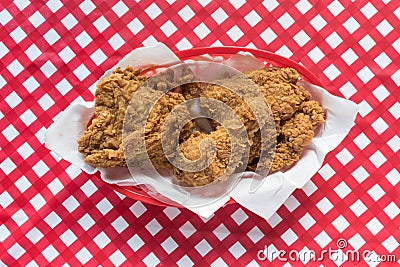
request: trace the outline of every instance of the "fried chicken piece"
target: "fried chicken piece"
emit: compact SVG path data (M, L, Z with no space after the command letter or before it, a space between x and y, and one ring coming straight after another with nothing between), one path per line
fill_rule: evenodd
M230 175L234 173L238 166L242 163L240 159L245 148L241 145L239 149L232 149L231 137L225 128L221 126L218 126L215 131L208 134L201 133L197 131L192 134L187 140L180 144L180 148L185 158L179 162L180 166L187 164L187 160L196 162L195 166L200 170L194 171L183 170L173 166L173 172L174 174L182 185L203 186L218 180L226 180Z
M242 122L245 126L250 136L258 129L257 119L249 106L246 101L230 90L222 86L209 84L211 85L204 86L204 87L199 96L206 98L204 99L200 99L200 106L210 118L223 117L225 112L218 109L220 108L214 106L212 102L208 101L208 99L213 99L218 100L222 102L228 106L238 115ZM257 99L252 99L253 105L254 106L258 105L253 102Z
M78 151L83 154L85 162L96 166L107 167L124 166L125 162L122 147L122 127L126 109L131 99L132 94L145 82L146 77L140 75L141 70L128 67L125 70L117 69L109 76L104 78L98 83L95 94L95 117L83 135L78 141Z
M197 80L193 72L188 66L184 65L180 65L172 69L167 69L162 71L154 76L150 76L146 83L147 87L154 89L159 90L166 92L170 90L178 93L182 93L180 86L196 82Z
M223 86L212 84L203 87L199 96L206 98L200 100L200 106L207 115L208 117L213 118L220 117L222 125L226 121L225 117L229 115L229 111L225 110L221 111L222 108L214 107L212 102L209 103L208 99L215 99L221 101L232 109L234 113L238 115L242 123L245 127L248 135L247 139L250 146L250 150L248 163L252 162L256 154L254 147L257 141L254 137L256 132L259 131L259 126L257 120L248 103L251 101L253 103L252 107L259 107L263 106L257 102L266 101L263 99L252 98L248 94L247 101L244 100L234 92L226 88L232 88L227 86ZM240 80L234 77L230 82L234 84L236 80L240 85ZM213 120L211 125L215 128L220 124ZM246 87L240 87L245 90L246 90ZM227 83L225 80L224 85Z
M306 89L296 84L300 76L295 69L289 68L284 68L272 67L270 68L266 68L259 70L247 72L246 75L257 84L264 95L271 109L278 126L280 121L289 119L300 107L301 103L310 99L311 95Z
M274 157L274 160L271 167L271 171L277 171L298 161L305 147L309 145L314 135L314 129L325 121L323 109L317 101L308 101L302 103L298 112L291 118L284 123L281 129L280 141L277 145Z
M247 72L246 75L258 85L263 93L272 111L276 124L276 132L278 136L274 158L271 167L271 171L277 171L298 161L304 147L308 145L314 135L314 129L325 120L322 108L316 101L309 101L312 95L303 87L296 84L300 76L295 69L289 68L272 67L254 71ZM249 164L248 169L253 170L257 168L267 168L271 163L269 159L262 161L258 161L257 157L260 152L260 135L256 134L254 138L253 157L253 163Z
M269 121L264 117L264 121L257 121L256 117L253 112L258 112L249 107L248 103L254 101L252 107L258 107L262 105L257 102L264 101L270 106L275 122L276 132L280 132L280 127L281 121L289 118L299 109L302 102L309 99L310 95L303 87L296 85L299 75L296 70L289 68L283 68L273 67L254 71L244 72L247 76L239 75L225 80L214 82L222 85L206 85L198 86L198 90L191 90L203 97L216 99L226 104L234 110L239 116L247 129L251 148L249 158L249 169L254 169L261 152L270 154L271 145L275 143L276 134L271 131L272 125L268 125ZM215 116L218 111L213 112L212 106L204 105L200 100L200 105L211 115ZM263 133L265 143L263 148L261 148L261 133ZM245 100L234 92L237 92L243 96L247 96ZM259 99L259 93L261 93L264 99ZM257 92L250 90L251 87L254 91L255 84ZM254 82L250 83L246 76ZM228 90L234 87L234 91ZM266 141L266 137L272 138ZM263 158L264 161L268 160Z
M186 99L188 100L200 97L200 93L203 89L204 86L208 86L207 85L206 83L198 82L191 82L180 86L182 92L185 98Z
M303 150L311 141L316 127L325 121L323 108L315 101L310 101L311 95L304 87L297 85L300 75L293 68L285 68L274 67L245 72L245 75L255 83L271 109L275 125L276 132L271 131L273 125L267 121L261 121L259 125L254 114L258 110L252 110L247 103L254 100L258 100L255 93L248 89L252 86L239 75L209 84L196 84L186 87L183 92L186 98L201 97L216 99L231 107L240 118L247 130L250 147L248 170L261 171L268 169L272 171L277 171L298 161ZM192 179L204 179L209 183L213 173L218 173L213 165L213 172L197 172L194 178L192 173L189 177L186 172L178 172L188 184ZM213 118L222 112L205 100L200 100L200 105L209 117ZM216 129L219 124L213 121L213 125ZM261 148L262 139L267 143ZM275 154L271 146L276 144ZM264 157L260 160L260 152L264 153ZM277 143L273 142L278 134ZM227 88L235 88L234 92Z
M168 114L175 106L185 101L183 95L169 90L177 85L174 79L174 72L169 70L157 75L157 78L148 80L145 76L140 76L141 70L128 66L125 70L117 69L110 76L103 78L97 86L95 94L95 117L84 134L78 141L78 149L84 156L85 162L100 167L107 167L126 166L126 161L122 141L122 134L125 115L127 111L131 117L128 116L124 126L125 134L130 135L132 142L139 141L138 136L132 133L138 130L139 123L141 119L146 120L145 133L146 146L149 154L156 167L164 167L169 166L163 156L160 138L162 130L161 129ZM141 100L149 100L145 106L144 102L133 105L129 105L133 95L141 86L146 86L146 89L141 91L148 95ZM182 130L181 139L187 138L191 133L194 124L189 124ZM143 118L144 108L154 106L148 118ZM141 162L139 157L137 163Z
M146 163L149 163L147 159L150 159L152 164L155 168L172 168L165 154L165 150L174 152L179 143L191 136L195 124L189 119L190 115L188 110L185 105L177 106L185 102L183 95L172 91L165 93L147 87L146 90L141 91L139 96L140 100L140 105L132 105L128 108L126 124L131 129L124 138L124 150L126 159L130 167L151 167ZM158 99L159 99L152 109L147 119L145 116L149 112L144 112L142 108L150 107ZM180 132L179 125L183 119L188 121ZM139 145L144 137L146 149ZM174 136L179 137L178 141L170 137ZM167 136L163 144L162 135ZM145 122L144 131L142 128L143 122ZM170 152L169 157L175 157ZM170 112L176 108L175 113ZM170 116L168 121L165 120Z
M271 67L268 67L257 70L249 71L244 72L245 75L259 85L263 85L263 84L272 82L279 83L289 83L296 84L300 77L299 73L298 73L295 69L291 68Z
M155 168L171 168L181 185L202 186L217 180L225 180L240 167L247 165L248 170L257 170L271 167L271 171L277 171L298 161L303 150L311 141L316 127L325 121L324 111L318 102L310 100L310 93L296 84L300 76L295 69L274 67L254 71L244 72L246 76L238 75L208 84L196 82L193 73L188 69L182 71L181 78L175 79L174 71L169 70L159 75L157 79L151 79L145 84L147 78L140 75L140 71L129 67L124 70L118 69L99 83L96 92L95 118L85 133L78 141L80 151L84 156L85 161L96 166L106 167L123 166L128 162L130 166L147 167L147 157ZM234 121L228 112L221 111L221 107L203 99L198 103L209 118L219 117L222 125L212 120L213 130L209 133L192 132L195 126L190 119L190 112L184 104L184 100L200 97L217 100L229 106L242 122ZM231 131L245 130L240 126L245 125L248 145L243 139L243 135L239 134L239 139L232 139ZM203 167L195 170L175 167L184 165L194 161ZM134 104L129 105L132 96L140 86L146 87L133 100ZM265 110L265 102L270 106L273 118L268 120ZM248 162L244 162L244 151L250 147ZM179 145L183 158L174 151ZM271 156L260 160L261 152ZM122 143L122 126L123 122L125 131ZM274 156L272 150L276 142L276 150ZM141 148L143 137L145 149ZM179 164L171 165L170 160ZM169 90L176 87L175 92ZM151 114L145 119L145 114ZM184 121L186 126L181 127ZM238 148L234 146L240 144Z
M311 100L312 101L307 101L303 102L300 106L300 111L309 116L310 116L312 123L313 127L315 128L319 125L325 122L325 114L323 109L321 105L317 101Z

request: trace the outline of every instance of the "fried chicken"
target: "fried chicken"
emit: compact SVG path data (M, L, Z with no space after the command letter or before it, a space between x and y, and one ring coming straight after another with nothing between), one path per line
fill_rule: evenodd
M180 144L180 148L184 157L178 164L182 166L189 166L188 160L195 164L194 165L196 170L189 170L189 168L185 170L175 167L173 167L174 174L182 185L197 186L203 186L218 180L226 180L230 175L234 173L238 166L243 163L241 159L246 148L244 144L235 147L235 149L232 149L232 137L225 128L221 126L217 126L215 130L209 134L201 133L198 131L194 132L187 140Z
M125 166L125 161L122 149L122 127L127 107L131 99L132 94L145 82L146 77L140 75L141 70L128 67L125 70L117 69L109 76L102 79L97 86L95 94L95 117L83 135L78 141L78 151L83 154L85 162L96 166L105 167Z
M138 103L132 103L127 112L127 117L125 129L130 129L124 138L124 149L127 162L130 167L149 167L148 162L156 168L171 168L170 163L165 154L165 151L175 151L178 144L190 136L194 127L194 123L189 120L190 115L188 110L185 105L178 106L184 103L185 99L182 94L170 91L166 93L149 88L145 88L138 96ZM157 99L159 99L152 109L149 116L145 117L148 112L143 110L155 103ZM178 126L186 117L188 121L180 131ZM162 135L165 135L167 141L162 142ZM180 140L170 138L174 136L178 137ZM142 140L145 140L145 148L143 147ZM170 152L169 157L174 157L173 153ZM175 113L169 114L175 109ZM145 125L144 130L141 126ZM169 115L168 122L166 120ZM151 159L150 163L147 159Z
M232 108L241 119L245 126L249 137L250 150L248 164L248 170L256 170L263 171L271 166L271 171L276 171L297 161L303 150L309 143L314 134L314 129L324 121L323 110L316 101L309 101L311 94L297 83L300 76L293 68L283 68L273 67L259 70L245 72L246 76L256 84L264 99L257 98L257 92L248 89L253 86L241 75L232 77L221 81L217 81L213 84L199 84L195 90L193 85L186 91L186 95L191 95L193 91L200 97L217 99ZM254 107L261 106L260 101L266 101L271 110L275 125L271 125L271 120L257 121L253 111L258 112ZM215 109L205 100L200 100L200 105L209 117L217 116L220 111ZM276 154L273 161L267 157L272 155L271 150L276 143ZM297 129L297 139L288 133ZM298 143L301 137L305 138L304 143ZM312 124L306 128L305 122ZM262 151L263 157L260 162L260 155ZM252 109L248 104L253 102ZM265 142L261 148L261 140Z
M311 100L311 94L301 86L297 85L300 75L292 68L271 67L253 71L209 83L196 82L193 73L188 69L183 68L181 78L175 79L174 71L168 70L159 75L157 79L150 79L140 75L141 71L128 67L124 70L118 69L98 83L95 98L95 117L82 137L78 140L79 150L84 156L85 161L93 165L103 167L130 166L149 168L148 162L156 168L170 168L181 185L202 186L218 180L225 180L241 167L254 171L269 169L274 172L289 166L298 161L305 147L309 145L317 127L325 121L324 110L318 102ZM211 128L202 132L196 131L196 121L191 121L190 109L183 103L200 96L199 106L204 116L211 118L210 122ZM210 98L225 105L224 109ZM182 154L175 152L179 146Z
M95 117L83 135L78 141L78 150L83 154L85 162L100 167L107 167L126 166L126 153L131 156L130 159L135 159L137 164L135 166L140 164L143 159L143 155L134 154L137 150L124 151L122 140L123 124L125 122L124 128L127 138L131 143L127 142L126 145L131 149L132 143L139 142L140 122L146 121L144 134L148 153L153 163L158 167L170 167L162 152L161 139L161 129L168 114L175 106L185 101L183 95L169 90L176 86L173 71L166 71L160 74L157 79L152 79L148 80L145 76L140 75L141 71L128 66L125 70L117 69L110 76L103 78L97 86L95 94ZM143 98L138 105L130 104L133 94L142 86L146 86L146 89L140 91ZM186 138L191 134L193 124L189 123L182 131L181 139ZM148 118L143 118L145 108L153 106ZM124 121L126 113L127 115L126 120Z
M186 105L184 96L181 93L173 91L181 84L193 81L194 76L190 69L185 67L177 69L170 69L154 76L147 80L139 92L138 91L128 108L124 128L126 132L123 142L126 161L130 167L138 167L147 168L151 167L160 168L171 168L170 159L174 157L174 153L177 146L191 135L194 128L194 124L190 119L190 113ZM185 125L180 125L182 121L186 121ZM145 139L145 147L141 142ZM175 72L180 72L180 75L175 75ZM166 138L162 140L163 134Z
M296 85L300 76L297 71L291 68L283 68L273 67L254 71L250 71L245 73L252 81L258 85L269 105L277 123L289 119L299 108L301 103L310 99L311 95L304 87Z
M298 161L305 147L309 145L314 135L314 131L316 127L324 122L324 111L318 102L314 101L306 101L301 104L298 112L295 113L293 117L286 121L281 128L279 139L282 139L277 145L274 157L274 160L271 167L271 171L277 171Z
M265 98L258 88L248 79L244 75L240 75L224 80L218 81L214 84L203 85L199 95L204 98L200 98L200 106L208 117L213 118L218 117L222 117L222 121L227 121L224 117L228 115L229 111L216 108L207 99L215 99L224 103L232 109L234 113L238 115L241 121L245 127L247 132L250 149L249 158L247 163L251 164L254 160L260 156L261 142L261 138L260 127L264 132L264 142L263 147L266 154L275 145L276 136L274 131L275 125L270 124L273 120L272 115L269 111ZM261 120L257 120L256 113ZM214 127L220 124L213 123Z
M252 159L254 163L249 164L248 170L254 170L256 167L271 166L270 170L274 172L291 165L299 160L301 154L305 146L309 145L314 133L315 128L324 122L324 112L321 106L315 101L309 101L312 95L303 87L296 84L300 76L297 71L291 68L283 68L273 67L259 70L246 72L245 74L258 85L266 99L275 119L277 139L275 154L272 162L259 162L257 159L260 149L261 138L258 132L254 137Z

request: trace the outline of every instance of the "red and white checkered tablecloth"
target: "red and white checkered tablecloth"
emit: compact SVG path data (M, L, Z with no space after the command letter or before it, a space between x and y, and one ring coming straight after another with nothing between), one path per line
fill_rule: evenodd
M229 266L265 266L271 263L277 266L298 266L308 262L313 266L377 266L379 258L388 260L392 254L400 260L400 183L399 132L400 103L400 4L398 0L355 0L327 1L304 0L284 1L268 0L263 2L242 0L226 1L115 1L80 0L70 1L52 0L48 1L4 0L0 4L0 266L19 266L135 265L190 266L194 265ZM231 45L253 47L274 52L299 62L320 77L329 92L356 102L360 109L356 124L342 144L329 154L320 170L304 188L295 192L268 222L235 204L221 208L207 221L186 210L153 206L126 198L110 189L95 176L88 175L48 151L43 144L44 132L60 112L77 99L92 100L96 82L101 75L134 48L153 44L161 41L175 51L193 47ZM279 250L301 252L314 251L318 256L323 250L338 249L338 239L342 251L317 263L312 259L296 259L286 262L272 252L264 262L257 257L266 246L269 252ZM355 261L348 257L336 257L354 249L368 254L368 260ZM398 263L380 263L380 266L394 266Z

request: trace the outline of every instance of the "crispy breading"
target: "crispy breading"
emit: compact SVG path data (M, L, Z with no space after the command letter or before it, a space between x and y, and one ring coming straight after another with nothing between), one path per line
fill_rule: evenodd
M169 161L166 157L164 151L175 151L175 147L179 145L179 142L175 142L171 137L176 136L182 141L188 138L192 133L194 127L194 123L190 121L180 131L178 126L181 120L189 117L189 112L185 105L179 106L177 113L169 113L186 101L182 94L174 92L169 92L165 93L161 91L157 91L147 87L146 90L141 91L140 98L140 105L131 105L127 112L127 118L125 129L132 129L127 132L124 141L125 156L131 167L151 167L146 164L150 162L146 159L150 159L153 166L157 168L171 168ZM145 107L151 105L159 98L151 110L150 115L146 118L142 108L133 108L137 106ZM138 144L145 139L146 150L142 149ZM168 136L165 140L162 144L162 135ZM139 127L145 122L144 130ZM166 121L168 115L170 120ZM175 155L168 155L172 157Z
M311 95L304 87L297 85L299 75L296 70L289 68L278 68L274 67L260 70L247 72L247 76L253 80L260 88L266 98L271 109L276 123L277 142L273 161L270 169L272 172L280 170L285 167L289 166L298 161L303 150L310 142L314 134L314 129L325 121L324 111L317 101L310 101ZM261 166L271 164L268 162L257 162L257 159L253 159L254 163L249 165L249 170L254 170L257 163ZM260 138L256 135L254 145L256 152L259 148Z
M95 94L95 117L83 135L78 141L78 149L84 156L85 162L101 167L127 166L123 148L122 137L123 125L126 112L129 115L125 121L125 130L127 134L131 136L130 140L134 141L135 132L139 123L143 118L144 105L129 105L133 94L147 81L146 77L140 75L141 70L128 66L125 70L117 69L109 76L102 79L97 86ZM185 101L184 95L169 90L175 86L173 71L165 71L159 75L157 79L152 79L146 84L147 90L142 90L148 97L149 101L148 105L154 105L146 121L145 132L146 147L153 163L158 167L170 167L162 153L161 139L161 129L168 114L175 106ZM182 139L187 138L191 133L194 124L189 123L183 130ZM137 162L139 165L143 158L137 156ZM133 156L134 149L130 155Z
M298 161L305 147L310 144L316 128L325 121L324 110L318 102L311 99L310 93L301 86L297 85L300 75L292 68L271 67L248 72L208 84L195 81L193 73L188 69L184 69L180 79L174 80L174 71L168 70L146 84L147 78L140 75L140 71L128 67L124 70L118 69L98 83L95 98L95 117L82 137L78 140L79 150L84 156L85 161L96 166L106 167L125 166L128 160L130 166L147 167L147 155L155 168L171 168L181 184L192 186L202 186L217 180L224 180L240 166L247 166L247 170L257 170L269 167L271 171L278 171ZM189 109L183 104L186 100L202 97L199 102L201 109L206 116L212 118L220 117L220 123L210 119L212 127L211 132L192 132L196 125L190 121L180 130L178 126L189 117ZM230 116L228 111L221 112L220 108L205 99L215 99L230 107L239 118L247 131L247 141L250 148L248 162L243 162L244 147L233 149L235 143L228 131L242 129ZM197 171L181 169L171 164L170 159L176 159L178 163L193 162L202 157L204 167ZM134 105L129 105L132 96L140 86L144 87ZM177 157L174 149L179 146L184 158ZM144 135L146 151L139 148ZM271 157L260 160L261 151ZM122 142L122 123L125 124L124 142ZM265 111L265 102L270 106L271 113ZM181 83L187 83L172 91L168 91ZM145 112L149 106L153 106L150 113ZM179 136L178 140L172 140L171 136ZM236 164L229 164L230 158ZM276 143L274 156L272 149ZM149 113L148 119L143 117ZM273 117L268 119L268 113ZM215 146L216 152L211 149Z
M265 143L274 143L276 136L267 129L275 126L270 124L273 115L269 112L265 97L255 83L254 83L244 75L241 74L225 79L213 82L213 84L201 85L199 96L205 98L200 100L200 106L203 110L205 114L211 118L220 117L225 121L224 116L227 116L228 111L221 112L219 108L214 107L207 99L215 99L222 102L231 108L235 114L237 114L245 127L248 135L248 140L250 147L249 164L253 161L257 153L255 149L255 145L261 145L261 142L258 142L256 133L262 129L269 134L265 136L270 137L270 141L265 139ZM213 126L220 125L213 122ZM258 120L257 121L257 117L262 119ZM269 116L270 120L267 119Z
M196 166L200 168L200 171L193 171L183 170L176 167L173 167L174 174L178 179L182 185L197 186L201 186L206 185L217 180L226 180L236 169L242 162L240 158L245 147L240 147L240 149L232 150L231 137L225 128L221 126L217 126L216 130L208 134L202 133L195 131L189 138L180 144L180 148L185 159L181 163L185 164L185 160L194 161L199 160ZM237 164L232 164L233 162Z
M272 162L257 162L257 157L259 153L261 140L259 132L253 137L252 162L249 166L249 170L254 170L258 163L258 167L269 166L272 172L280 170L285 167L289 166L298 161L303 150L310 142L314 135L314 131L317 126L325 121L323 108L315 101L309 101L312 95L303 87L296 84L300 76L297 71L291 68L283 68L273 67L249 72L245 74L257 84L264 95L270 107L274 117L276 125L277 142L274 157Z
M259 170L265 168L271 167L271 171L277 171L298 161L304 147L308 145L314 135L314 129L320 124L324 122L324 112L321 106L315 101L309 101L312 95L303 87L296 84L300 76L297 71L291 68L270 67L259 70L245 72L245 75L249 78L258 86L270 108L275 122L275 134L271 129L271 125L259 125L248 103L255 94L247 92L249 85L243 81L243 77L239 76L235 76L224 81L217 82L217 84L223 84L224 86L213 84L192 86L186 91L186 95L193 97L192 93L195 92L196 96L216 99L226 104L230 107L239 115L247 130L249 137L250 148L248 170ZM277 138L276 149L273 160L264 157L263 162L259 162L261 150L266 155L272 155L270 150L273 143L271 140L266 140L266 138ZM209 116L215 116L217 111L213 112L213 108L208 104L202 104L200 100L200 104ZM233 87L238 88L239 94L246 95L247 99L245 100L234 92L228 89ZM264 136L265 146L261 148L261 132ZM263 120L262 124L267 122Z
M254 71L246 72L246 75L257 84L264 95L271 109L275 119L278 122L289 119L299 108L301 103L310 99L311 95L304 87L296 85L299 78L297 71L291 68L281 68L273 67Z
M125 114L128 105L131 99L132 94L144 83L146 77L140 75L141 70L128 67L125 70L117 69L109 76L104 78L98 83L95 94L95 116L88 128L83 135L78 141L78 151L83 154L85 162L89 163L96 166L105 167L125 166L125 161L122 149L122 127Z
M318 102L314 101L306 101L301 104L299 111L294 114L289 120L285 121L281 128L279 139L281 140L277 145L274 157L274 160L271 167L271 171L277 171L298 161L305 147L309 145L314 135L314 131L316 127L324 122L324 111Z

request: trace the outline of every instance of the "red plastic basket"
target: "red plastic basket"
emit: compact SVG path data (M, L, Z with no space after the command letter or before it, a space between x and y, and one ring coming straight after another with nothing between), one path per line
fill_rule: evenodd
M206 54L213 56L222 56L223 58L227 58L241 51L245 52L249 52L257 58L268 65L271 65L285 67L291 67L297 70L301 76L303 80L307 81L319 86L323 87L323 85L319 78L303 66L289 59L267 51L241 47L235 47L227 46L225 47L206 47L194 48L182 51L176 51L175 54L182 60L186 60L198 56ZM138 186L121 186L106 183L109 187L127 197L136 200L142 201L140 202L161 206L170 206L165 203L161 202L150 196ZM227 204L235 203L235 201L231 198Z

